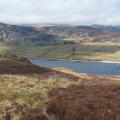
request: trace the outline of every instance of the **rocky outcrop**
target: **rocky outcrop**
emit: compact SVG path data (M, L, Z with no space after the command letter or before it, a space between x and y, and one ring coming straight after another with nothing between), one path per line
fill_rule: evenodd
M41 32L36 29L37 28L24 26L10 25L0 23L0 40L1 42L5 42L9 44L27 44L27 45L29 44L34 45L53 44L56 42L57 38L57 36L50 34Z

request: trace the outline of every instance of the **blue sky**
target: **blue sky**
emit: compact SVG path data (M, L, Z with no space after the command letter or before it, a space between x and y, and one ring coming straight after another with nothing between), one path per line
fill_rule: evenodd
M0 21L2 22L16 24L23 24L42 23L50 23L69 24L78 24L85 25L96 24L115 25L120 25L120 0L0 0Z

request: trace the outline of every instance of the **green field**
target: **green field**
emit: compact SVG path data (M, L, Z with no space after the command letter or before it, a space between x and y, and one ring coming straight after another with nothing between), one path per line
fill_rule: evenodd
M20 55L28 57L44 57L51 58L66 59L83 60L95 60L116 61L120 61L120 45L118 44L111 43L105 42L107 43L103 42L105 43L100 43L78 44L59 45L43 46L23 46L25 45L19 46L8 46L4 44L1 44L0 47L0 52L1 58L4 58L4 56L11 55Z

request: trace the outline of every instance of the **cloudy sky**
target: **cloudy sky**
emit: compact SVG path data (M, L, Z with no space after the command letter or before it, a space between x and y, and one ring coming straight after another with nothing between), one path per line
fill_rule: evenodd
M120 25L120 0L0 0L0 22L2 22L14 24L25 24L42 23L46 23L73 24L82 24L80 25L97 24L116 25Z

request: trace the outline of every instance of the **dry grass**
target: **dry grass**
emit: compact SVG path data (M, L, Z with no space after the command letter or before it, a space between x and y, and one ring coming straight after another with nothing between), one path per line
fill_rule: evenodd
M102 88L105 88L110 85L120 85L119 79L119 78L114 81L112 79L114 78L111 78L111 80L108 78L99 77L95 76L85 75L85 74L80 77L80 73L79 75L80 79L78 81L72 80L69 79L69 78L58 75L49 75L49 77L45 77L40 75L41 74L25 75L18 75L6 74L2 75L1 73L0 78L0 120L5 120L3 116L6 116L6 112L9 115L8 113L10 113L11 120L21 120L21 117L25 111L26 116L25 117L29 115L30 114L32 114L32 116L30 117L35 118L36 116L38 114L31 111L37 110L38 113L48 106L48 102L49 104L52 98L50 98L48 94L51 91L56 94L57 91L59 92L59 89L56 88L62 88L63 92L65 90L64 88L68 88L71 85L76 85L93 86L99 85L101 86L106 85ZM68 74L71 71L67 71ZM87 92L89 95L89 90ZM62 94L64 94L66 93L62 92ZM57 93L58 97L59 95L59 93ZM72 91L72 87L71 86L71 91ZM75 74L73 75L77 75L79 74ZM55 91L55 92L52 91L56 90ZM72 95L73 92L71 92ZM74 91L74 86L73 89ZM30 119L33 120L35 119Z
M33 109L39 108L40 109L44 108L49 100L47 94L48 92L54 88L59 87L67 87L71 84L79 84L79 81L75 82L76 81L70 81L69 79L59 76L53 75L55 76L50 76L47 78L41 76L37 74L32 75L34 76L22 75L11 75L3 74L5 75L0 75L0 120L4 119L3 118L3 115L6 110L6 109L10 111L11 112L12 120L19 120L21 114L17 114L13 112L13 109L15 109L16 103L23 106L24 105L26 105L28 108Z

